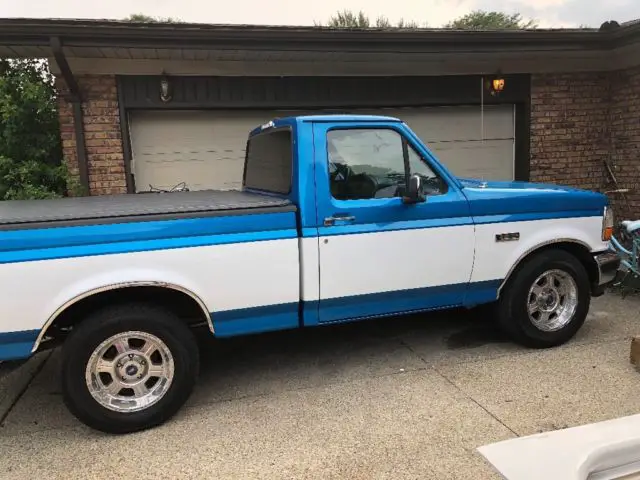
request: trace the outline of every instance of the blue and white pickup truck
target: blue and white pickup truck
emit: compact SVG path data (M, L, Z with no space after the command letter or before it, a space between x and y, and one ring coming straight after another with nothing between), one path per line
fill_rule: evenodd
M0 360L24 359L38 351L62 344L62 386L65 404L80 421L100 431L123 433L156 426L171 417L189 397L199 370L195 326L206 326L217 338L321 325L421 311L492 304L498 322L516 343L535 348L554 347L570 340L584 323L592 296L601 295L614 277L620 260L608 247L613 221L606 197L599 193L539 184L466 180L454 177L404 123L394 117L331 115L290 117L269 122L249 133L242 191L208 191L6 202L0 203Z

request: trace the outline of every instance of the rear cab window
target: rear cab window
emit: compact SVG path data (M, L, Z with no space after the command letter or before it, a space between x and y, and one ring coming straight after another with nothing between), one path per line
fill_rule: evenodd
M270 130L253 135L249 139L247 145L243 178L243 188L281 195L286 195L290 194L292 186L293 156L292 133L289 127Z

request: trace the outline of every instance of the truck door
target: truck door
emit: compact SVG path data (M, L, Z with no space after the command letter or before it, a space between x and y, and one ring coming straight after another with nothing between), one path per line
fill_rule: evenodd
M320 284L319 323L326 323L358 318L432 309L462 305L468 292L474 256L474 228L466 199L446 171L432 159L428 150L407 133L401 123L365 122L361 123L346 122L342 124L314 123L314 139ZM424 181L427 198L424 203L406 204L401 198L408 174L420 174Z

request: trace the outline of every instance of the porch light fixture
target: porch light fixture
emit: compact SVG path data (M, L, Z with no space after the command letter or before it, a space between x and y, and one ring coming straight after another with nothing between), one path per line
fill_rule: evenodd
M489 77L491 79L487 81L487 89L492 96L497 96L501 94L504 90L506 85L506 81L499 69L493 76Z
M501 77L497 77L492 80L492 88L493 92L500 93L504 90L505 86L505 79Z
M163 74L160 81L160 98L162 102L166 103L171 101L172 99L171 89L171 85L167 76Z

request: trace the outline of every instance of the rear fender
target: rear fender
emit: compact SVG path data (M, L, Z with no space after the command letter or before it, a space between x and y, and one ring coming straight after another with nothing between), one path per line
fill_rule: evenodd
M133 269L129 270L118 270L117 274L102 274L87 278L67 286L52 300L46 316L47 320L43 326L31 351L36 351L48 327L67 309L76 303L93 295L116 289L142 287L149 286L165 288L179 291L193 298L198 304L208 321L209 327L213 334L213 326L210 314L211 311L202 299L203 295L198 290L197 286L191 283L188 279L173 272L166 272L148 269Z

